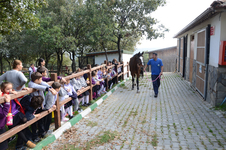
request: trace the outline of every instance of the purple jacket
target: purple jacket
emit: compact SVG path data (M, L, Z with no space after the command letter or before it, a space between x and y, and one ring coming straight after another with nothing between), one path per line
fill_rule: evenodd
M96 84L96 80L95 82L94 77L92 77L92 83L93 85Z
M3 103L5 104L0 104L0 129L3 129L6 123L6 117L9 111L10 105L10 103Z
M46 82L52 81L51 80L51 78L47 77L42 77L42 80ZM58 81L60 79L62 78L59 76L57 76Z

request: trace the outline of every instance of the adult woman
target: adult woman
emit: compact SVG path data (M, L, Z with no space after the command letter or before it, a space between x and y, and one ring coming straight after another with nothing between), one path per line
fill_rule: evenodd
M27 79L21 71L23 67L22 62L19 60L14 60L13 65L13 69L9 71L8 71L2 75L0 77L0 83L1 83L5 80L12 83L13 84L13 88L15 91L19 91L23 89L25 87L25 83L27 83Z
M49 76L49 72L47 68L45 66L45 60L42 58L41 57L38 61L38 66L41 67L45 67L46 69L46 76L44 76L48 78Z

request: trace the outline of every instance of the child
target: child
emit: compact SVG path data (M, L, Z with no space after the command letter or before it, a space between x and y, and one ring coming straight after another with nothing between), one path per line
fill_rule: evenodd
M10 99L9 95L5 94L3 95L5 98L5 103L0 104L0 135L4 133L5 131L6 133L5 123L6 125L6 117L9 111L10 105ZM6 150L8 147L8 143L6 139L4 142L0 143L0 146L2 150ZM3 94L1 93L0 93L1 95Z
M84 88L84 86L83 88L80 80L80 76L79 76L75 79L76 78L71 79L70 83L72 84L70 85L74 85L73 86L77 93L78 92L82 89ZM82 94L81 93L78 97L78 102L80 103L82 100L82 105L84 106L88 106L84 104L84 95ZM80 67L79 69L77 69L76 73L80 72L81 71Z
M44 91L49 91L54 94L56 94L56 91L50 86L45 82L42 81L42 75L38 72L36 72L31 75L31 81L28 83L28 87L36 89L37 91L34 92L30 94L32 97L35 96L42 96L43 98L43 102L42 107L41 106L38 110L37 108L36 114L41 113L43 110L42 109L43 106L43 109L46 103L44 93ZM38 139L38 135L42 137L44 137L46 133L44 127L44 120L43 118L39 120L38 123L37 122L33 124L39 124L38 125L38 132L37 134L35 129L35 131L32 131L34 136L34 134L36 135L35 139Z
M21 101L20 102L25 112L26 117L28 121L33 119L39 117L40 114L35 114L37 110L41 108L42 106L43 100L44 100L42 96L33 96L33 97L30 95L26 95L28 96L23 97ZM35 123L31 125L32 133L32 140L36 143L40 141L41 139L37 137L36 129L37 129L36 123Z
M87 106L91 105L89 102L89 94L90 94L88 90L84 92L83 95L84 96L82 104L83 106ZM81 75L78 79L81 85L82 89L87 87L87 84L89 84L89 81L88 80L84 80L86 79L82 76ZM79 73L81 71L80 69Z
M93 87L93 97L94 101L98 96L97 93L100 89L100 82L96 80L96 75L97 75L96 71L92 71L91 75L92 73L92 84L96 86Z
M70 83L70 79L69 81L68 79L66 83L62 83L63 85L59 92L59 94L60 98L59 96L60 101L62 101L67 98L70 97L72 97L72 100L69 102L64 105L66 106L62 106L61 109L61 120L65 122L66 121L68 121L67 117L66 119L65 117L67 112L69 115L70 120L72 117L73 119L73 112L72 105L74 105L74 110L78 111L78 104L77 95L73 87Z
M55 95L50 92L49 91L46 95L46 103L44 107L44 110L48 110L53 107L56 108L55 101L56 103L57 98L57 94L55 94ZM45 118L45 131L48 132L50 124L51 124L52 118L52 113L48 114ZM52 84L52 88L58 93L59 92L61 88L61 84L59 82L55 82Z
M110 89L111 89L113 85L112 76L113 78L112 74L112 70L110 69L108 69L108 75L107 75L109 80L108 83Z
M51 78L45 76L47 76L47 69L43 66L42 66L38 68L37 71L38 72L42 74L42 81L48 82L51 81ZM67 81L63 78L59 76L57 76L58 81L59 80L62 80L62 82L66 82Z
M12 113L13 117L13 125L7 127L10 129L11 129L16 126L27 122L27 118L25 117L25 113L20 103L17 99L14 99L10 101L10 105L9 112L7 113ZM17 143L16 144L16 148L23 148L24 142L26 143L28 147L33 148L37 146L28 139L32 138L28 136L30 132L28 128L25 128L25 129L17 133L18 135ZM2 96L4 94L10 94L12 91L13 87L12 83L8 82L3 82L1 85Z

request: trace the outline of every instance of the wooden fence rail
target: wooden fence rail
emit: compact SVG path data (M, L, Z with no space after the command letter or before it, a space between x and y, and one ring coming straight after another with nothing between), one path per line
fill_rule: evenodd
M28 127L34 123L41 119L50 113L52 113L54 110L54 115L55 129L57 129L61 126L60 115L60 107L73 99L71 97L67 98L62 101L59 101L59 96L58 94L57 99L55 104L57 108L53 108L53 107L46 111L40 113L39 117L35 117L35 118L21 125L19 125L11 129L0 135L0 143L6 140L12 136L16 134L22 130ZM93 98L92 97L92 87L96 86L94 85L92 85L92 78L91 74L93 70L94 71L106 66L106 63L102 65L97 67L91 68L91 65L87 65L87 70L64 77L66 81L76 77L82 76L85 74L87 74L89 79L89 83L86 88L83 89L78 92L77 95L79 95L85 92L85 91L89 91L90 94L89 97L90 102ZM128 78L129 76L129 67L128 62L126 65L122 64L121 65L117 65L107 66L108 69L113 69L111 68L116 67L116 74L111 80L114 78L116 78L116 84L118 83L118 79L121 75L123 81L126 74ZM31 93L35 91L35 89L29 88L26 90L19 91L17 94L10 94L10 99L13 99L21 97ZM54 84L53 83L53 82L58 81L57 78L57 74L55 73L51 73L51 80L53 80L47 83L50 85ZM5 101L4 97L0 97L0 104L5 102ZM105 79L105 81L107 84L106 90L108 90L108 83L109 79ZM118 68L121 67L122 69L120 74L118 74ZM124 68L127 67L127 72L124 72Z

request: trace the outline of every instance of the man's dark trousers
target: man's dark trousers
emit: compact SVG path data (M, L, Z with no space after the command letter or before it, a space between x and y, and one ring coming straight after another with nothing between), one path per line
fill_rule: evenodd
M159 76L160 75L152 75L152 82L153 80L154 82L153 81L153 86L155 94L156 95L158 95L158 91L160 84L160 78L157 77ZM155 79L157 78L159 78L157 80ZM156 80L155 82L154 80Z

